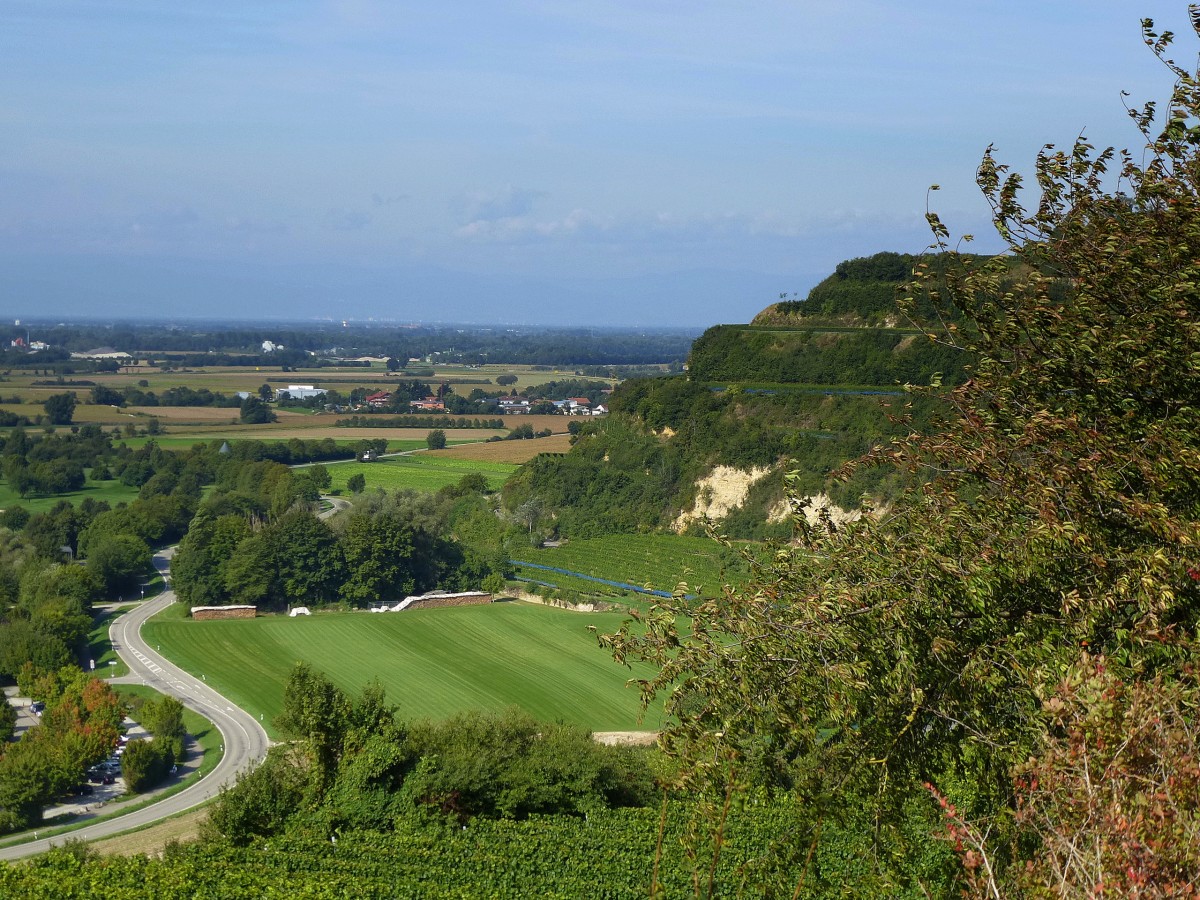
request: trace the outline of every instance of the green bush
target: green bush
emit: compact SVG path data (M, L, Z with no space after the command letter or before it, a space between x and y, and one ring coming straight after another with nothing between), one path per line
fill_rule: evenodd
M122 773L129 790L134 793L142 793L152 788L167 777L175 762L175 758L169 745L155 741L134 740L127 743L122 759Z

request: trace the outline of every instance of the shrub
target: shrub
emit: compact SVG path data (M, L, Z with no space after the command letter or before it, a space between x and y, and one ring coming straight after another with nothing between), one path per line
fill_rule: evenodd
M129 790L134 793L142 793L154 787L168 775L176 760L169 745L164 742L134 740L127 743L122 759L122 773Z

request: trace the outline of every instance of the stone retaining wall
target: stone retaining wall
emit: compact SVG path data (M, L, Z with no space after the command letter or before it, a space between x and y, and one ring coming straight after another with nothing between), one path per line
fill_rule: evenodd
M190 611L191 617L195 620L209 620L228 619L255 618L258 611L255 606L234 605L236 606L220 606L192 607Z
M467 606L472 605L479 605L493 602L493 594L484 592L468 592L457 594L446 594L425 596L415 600L409 605L408 609L424 609Z

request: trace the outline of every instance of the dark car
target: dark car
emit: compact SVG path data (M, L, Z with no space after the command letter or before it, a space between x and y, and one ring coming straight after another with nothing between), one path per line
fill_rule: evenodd
M33 701L30 705L30 710L36 715L41 715L45 708L45 701Z

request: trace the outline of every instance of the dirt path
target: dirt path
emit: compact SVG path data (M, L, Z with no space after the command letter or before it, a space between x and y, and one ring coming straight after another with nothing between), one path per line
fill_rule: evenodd
M208 814L207 809L199 809L137 831L102 840L91 842L90 848L106 855L145 855L158 856L162 854L167 844L173 841L183 842L198 839L200 826Z

